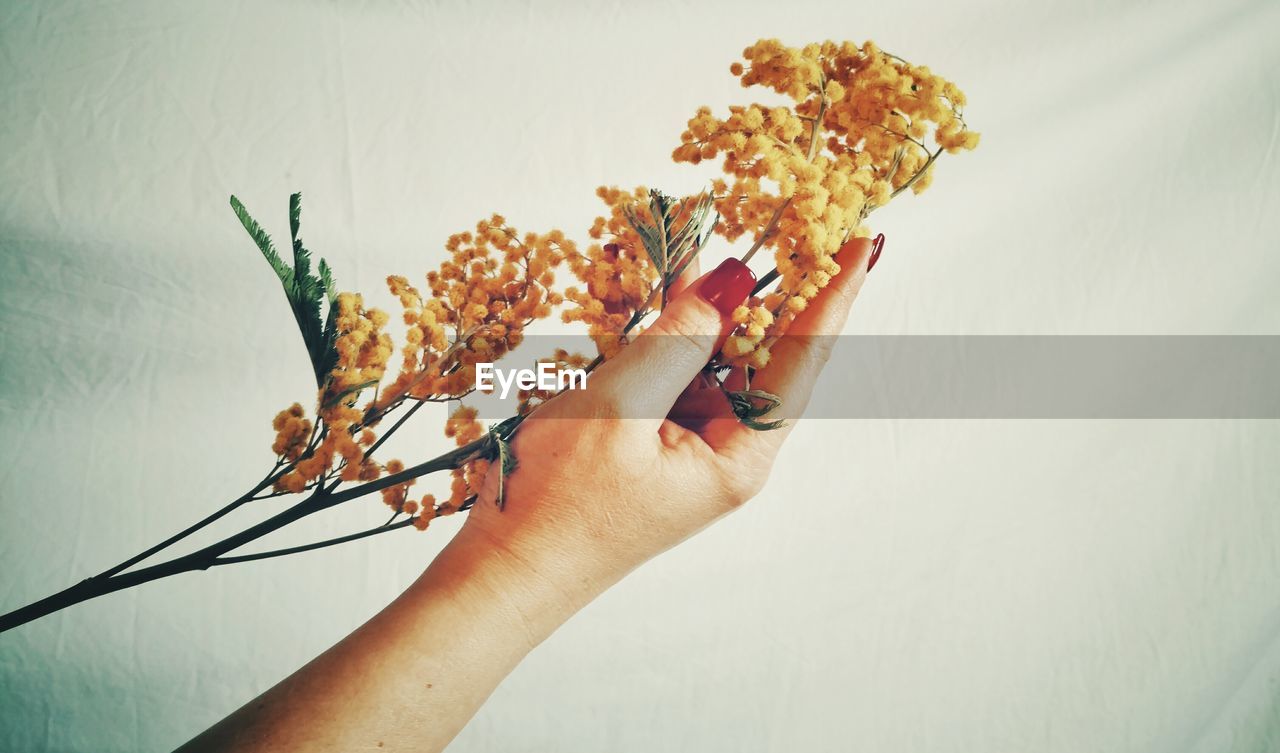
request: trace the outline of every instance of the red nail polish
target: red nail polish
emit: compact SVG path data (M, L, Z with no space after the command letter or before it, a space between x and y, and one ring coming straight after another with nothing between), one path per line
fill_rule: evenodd
M879 233L873 241L872 245L872 249L867 266L868 273L874 267L880 257L884 244L885 237L883 233Z
M745 301L755 284L757 278L744 263L734 258L728 258L709 274L698 287L698 294L705 300L712 305L724 316L730 315L734 309Z

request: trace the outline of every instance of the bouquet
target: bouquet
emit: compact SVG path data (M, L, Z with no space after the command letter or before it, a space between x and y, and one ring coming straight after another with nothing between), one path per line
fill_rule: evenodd
M721 172L700 195L673 196L646 187L597 189L605 209L588 230L589 242L581 246L559 230L521 233L497 213L446 240L448 259L419 286L398 275L386 280L406 329L398 344L386 330L392 314L369 306L359 292L339 292L331 267L322 259L315 261L300 237L301 196L289 199L289 246L284 252L234 195L230 205L283 287L308 355L316 386L315 402L295 403L273 417L272 466L248 491L191 526L116 565L57 593L0 617L1 632L80 602L171 575L314 550L409 527L425 531L434 519L470 509L487 474L500 474L495 504L504 505L501 480L519 464L509 444L522 422L558 393L540 384L521 390L518 410L509 418L486 428L472 407L458 406L446 421L445 432L458 446L444 455L410 465L379 453L386 441L425 404L458 401L477 390L477 370L519 347L532 324L555 314L585 327L596 352L543 354L543 363L588 373L624 348L665 305L673 285L716 235L728 242L750 238L743 262L765 249L774 261L746 303L733 312L734 329L703 373L745 425L760 431L778 428L778 397L759 390L730 388L726 374L742 374L733 384L750 386L751 373L769 363L772 345L839 270L833 255L851 237L868 235L868 215L905 192L928 188L940 155L975 148L979 138L963 121L964 95L954 84L873 45L827 42L792 49L776 40L760 40L729 67L744 87L771 88L781 103L733 106L721 117L703 107L689 120L671 157L690 164L719 160ZM306 545L244 553L242 548L306 516L377 493L390 516L378 526ZM144 565L178 542L245 506L268 504L277 497L290 502L269 518L191 553ZM450 484L419 495L413 487L428 474L448 471ZM561 290L556 275L566 271L576 282Z

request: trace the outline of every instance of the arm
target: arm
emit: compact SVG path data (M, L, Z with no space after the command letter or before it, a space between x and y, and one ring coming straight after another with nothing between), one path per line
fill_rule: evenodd
M540 408L518 431L513 448L521 465L507 480L505 510L495 509L496 474L489 474L484 492L459 533L409 589L378 615L319 657L182 748L186 751L442 750L523 657L577 611L640 564L697 532L750 498L760 489L788 429L757 433L738 424L719 394L699 394L696 378L731 326L727 315L745 299L755 281L739 262L727 262L678 294L646 333L595 372L586 391L565 393ZM795 321L787 337L775 345L772 364L757 373L752 386L774 393L798 416L829 351L830 338L812 336L838 334L865 275L872 244L860 238L847 244L836 258L843 271Z
M491 692L525 655L589 599L585 592L580 603L570 604L556 588L484 539L480 530L465 526L413 585L373 619L289 677L179 750L186 751L262 751L441 750L459 732Z

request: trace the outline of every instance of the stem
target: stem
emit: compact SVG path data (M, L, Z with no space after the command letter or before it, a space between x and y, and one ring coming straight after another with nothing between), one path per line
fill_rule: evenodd
M99 577L110 577L135 565L177 542L209 525L235 510L250 500L250 496L242 496L226 506L180 532L109 569L101 573Z
M793 198L788 198L776 209L760 235L751 247L741 259L744 264L749 262L754 255L764 244L771 236L775 232L777 224L785 210L791 202Z
M751 295L754 296L758 294L771 283L780 277L780 274L776 267L761 277L753 289Z
M125 570L215 522L250 501L254 500L256 494L270 486L281 473L278 465L264 479L243 495L217 511L157 544L103 572L97 577L109 577ZM292 467L291 463L286 469Z
M454 468L487 450L492 438L487 436L401 472L335 493L318 488L308 498L253 526L189 554L145 568L122 573L117 567L86 579L62 591L0 616L0 633L81 602L158 579L181 573L207 569L218 564L223 555L303 518L345 502L435 471ZM130 563L140 562L140 557L131 558Z
M930 168L943 151L941 146L937 151L933 152L924 165L905 182L902 186L895 190L890 195L891 199L897 196L915 184Z
M146 568L110 577L94 576L43 599L0 616L0 633L81 602L166 576L197 569L188 556Z
M363 456L363 460L368 460L381 445L392 435L418 410L422 407L425 401L419 400L403 415L366 450Z
M819 109L811 124L809 145L806 156L807 161L812 162L817 153L818 138L828 105L825 89L825 76L820 83L820 96ZM753 245L741 259L742 263L748 263L755 254L769 239L776 229L777 224L785 210L793 199L788 197L775 211L764 229ZM762 288L757 285L757 291Z
M665 294L664 280L660 279L658 285L650 294L645 304L636 310L629 321L624 327L621 333L623 335L628 333L648 314L649 310L660 291ZM603 355L597 355L588 365L585 370L590 373L605 361Z
M371 529L304 545L244 555L229 557L217 557L211 565L220 566L272 558L324 548L398 529L413 525L413 517L396 523L389 522Z

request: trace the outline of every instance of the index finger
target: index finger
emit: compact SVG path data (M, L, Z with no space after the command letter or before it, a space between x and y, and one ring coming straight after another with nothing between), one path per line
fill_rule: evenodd
M610 401L624 417L644 419L660 425L679 396L704 367L733 326L730 314L748 297L756 278L741 260L730 258L699 279L671 301L649 328L615 356L598 369L593 381L596 399Z
M852 305L866 277L870 265L874 263L883 247L883 234L874 239L856 238L846 243L834 257L841 270L797 317L785 335L773 344L768 365L757 372L751 381L751 387L773 394L780 398L788 416L799 417L809 402L815 382L830 356L834 338L842 332ZM718 452L732 452L748 446L757 451L762 444L774 452L794 426L794 420L787 420L783 427L769 431L753 430L732 419L722 419L709 424L703 438ZM767 414L760 419L767 422L771 417Z

